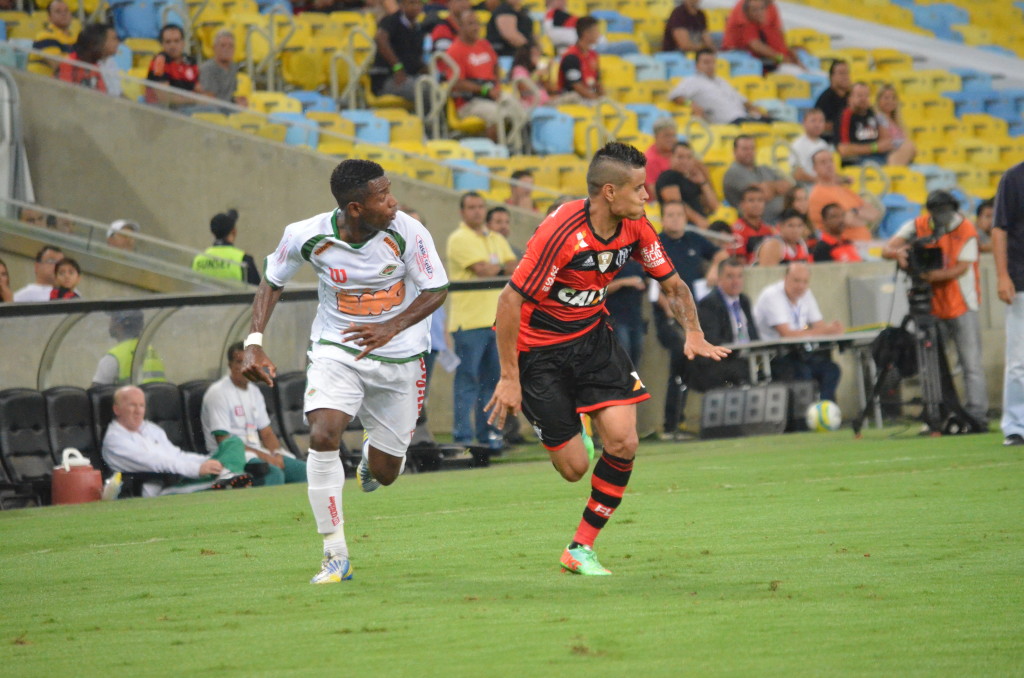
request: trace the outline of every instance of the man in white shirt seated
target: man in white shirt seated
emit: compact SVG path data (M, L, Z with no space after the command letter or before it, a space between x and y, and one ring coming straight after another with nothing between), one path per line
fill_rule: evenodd
M761 340L773 340L784 338L807 337L809 344L817 336L841 334L844 328L839 321L825 322L813 293L809 288L811 269L806 263L794 262L788 265L784 279L763 289L754 306L754 318ZM829 350L807 351L802 344L794 344L791 351L771 361L773 381L815 380L818 384L821 399L834 401L836 389L840 378L840 367L831 360Z
M806 112L803 121L804 133L796 138L790 145L789 163L792 170L792 176L801 185L809 187L818 179L813 165L813 158L816 153L823 150L834 152L834 148L821 136L825 129L826 120L824 114L820 109L812 108Z
M13 297L13 302L39 302L50 301L50 294L54 286L55 270L56 264L63 260L64 255L61 249L55 246L45 245L36 253L34 268L35 282L27 285L14 292Z
M279 485L285 483L306 482L306 464L284 448L272 429L265 400L258 386L245 378L242 372L244 350L242 342L236 342L229 347L227 354L229 373L210 386L203 397L201 419L206 447L209 452L214 453L224 441L234 436L244 442L246 462L263 461L268 465L267 474L257 481L257 485Z
M181 476L181 480L170 479L146 481L143 485L142 496L149 497L165 494L177 494L209 489L220 489L252 486L252 477L244 472L245 459L244 446L238 438L232 437L225 440L213 455L207 456L185 451L171 443L162 427L145 420L146 405L144 393L137 386L124 386L115 391L113 409L115 418L110 424L104 436L102 447L103 459L114 472L162 474L169 476Z
M716 51L709 49L700 49L696 56L696 74L685 78L669 92L668 98L677 103L691 102L693 114L704 119L711 124L735 124L751 121L771 122L772 120L764 111L750 102L727 81L716 75Z

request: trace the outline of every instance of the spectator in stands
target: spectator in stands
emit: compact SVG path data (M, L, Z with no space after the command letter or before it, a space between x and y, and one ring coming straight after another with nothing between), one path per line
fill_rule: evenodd
M56 246L45 245L36 253L34 269L35 282L27 285L14 292L13 297L13 302L38 302L49 301L50 293L53 288L55 279L55 267L64 257L62 250Z
M75 259L66 257L55 265L55 282L49 296L50 300L58 300L77 299L82 297L76 290L81 278L81 267Z
M559 66L558 89L562 93L575 93L585 103L595 101L604 95L600 80L599 57L594 48L600 38L600 27L596 18L585 16L580 18L576 25L578 41L564 53Z
M452 86L451 91L458 117L480 117L487 123L487 135L493 140L497 140L497 126L508 121L525 124L528 119L528 114L521 104L511 96L502 94L499 81L497 55L489 42L479 38L479 20L473 10L465 10L460 17L460 32L447 53L459 66L460 78ZM447 68L442 66L442 71L448 77Z
M9 270L7 264L0 258L0 303L13 303L13 292L11 288Z
M505 238L513 252L514 257L517 261L522 258L523 251L513 246L509 240L511 236L511 215L508 209L502 206L497 206L487 210L485 221L487 230L500 235Z
M480 444L498 450L503 445L499 433L487 424L487 415L483 409L499 379L499 365L495 334L492 330L500 288L452 293L448 329L452 333L456 354L461 361L455 373L453 407L453 441L459 444L470 445L475 437ZM451 280L471 280L511 274L515 269L517 261L506 239L497 233L490 232L486 226L486 202L478 193L468 192L460 198L460 213L462 221L447 240L447 270Z
M216 278L245 281L252 285L259 285L261 279L254 258L234 244L237 236L237 224L238 214L236 210L230 209L225 213L218 213L210 220L210 229L215 239L213 245L193 259L192 270Z
M528 9L524 7L524 0L506 0L493 11L486 28L486 39L492 46L499 57L503 56L512 57L518 47L528 44L533 41L533 22Z
M282 446L273 430L264 397L259 387L244 377L242 370L244 351L242 342L235 342L227 350L228 373L209 387L202 398L201 420L206 449L212 456L226 439L233 436L243 441L246 464L264 462L269 468L255 484L269 486L289 483L306 482L306 464Z
M135 237L127 232L139 233L140 229L138 224L129 220L120 219L112 222L106 233L107 243L108 246L129 251L135 251Z
M822 137L825 127L825 115L820 109L812 108L806 112L803 121L804 133L793 140L790 146L789 162L793 178L802 186L809 186L815 182L816 176L814 172L812 159L815 153L822 150L834 151L833 147Z
M738 215L736 222L732 226L732 231L736 239L736 243L728 249L729 254L744 259L748 264L753 262L758 248L763 239L777 235L777 231L763 220L766 204L764 190L756 185L751 185L742 190L737 209Z
M991 240L991 235L994 222L994 198L984 199L978 206L976 218L975 222L980 252L992 252L993 248Z
M761 340L773 340L781 338L810 337L839 334L844 331L840 321L825 322L814 295L809 286L811 271L807 263L795 262L786 267L784 279L763 289L754 306L754 317ZM807 351L800 345L795 345L788 353L771 361L772 379L781 381L814 380L818 385L821 399L834 400L840 376L840 368L831 360L830 351Z
M163 494L186 493L209 489L252 486L252 477L244 473L245 458L243 443L236 437L227 438L210 457L185 451L171 443L163 429L155 423L145 420L146 402L144 392L136 386L123 386L114 393L114 417L105 434L102 445L102 457L111 470L120 472L164 474L175 477L144 482L142 494L145 498Z
M566 97L557 97L554 103L549 92L549 68L538 45L531 43L517 49L508 76L509 82L513 83L518 89L520 101L526 106L532 108L538 106L562 102Z
M845 61L835 58L829 68L829 87L820 94L814 106L823 112L825 119L825 130L821 137L832 145L837 144L839 124L843 112L846 108L852 85L850 75L849 64Z
M89 64L95 68L88 68L64 62L59 63L56 75L60 80L74 84L79 84L104 93L108 90L99 67L99 63L105 52L108 30L106 24L89 24L81 31L76 41L74 50L68 55L69 59Z
M644 337L646 333L646 324L642 311L645 293L647 287L645 274L642 266L632 258L628 258L609 284L606 291L605 307L610 317L610 321L617 338L628 355L634 367L639 367L643 351Z
M448 16L434 26L430 34L432 45L432 52L445 52L450 48L458 33L459 23L459 18L465 10L471 9L471 0L448 0Z
M898 148L891 137L889 129L880 125L875 113L870 105L870 88L866 83L857 82L851 90L848 105L839 122L837 147L844 165L860 165L867 161L872 161L883 164L908 166L916 151L912 144L904 144Z
M692 76L686 77L669 92L667 96L672 101L679 104L690 102L693 115L703 118L711 124L737 124L749 121L772 121L765 111L750 102L725 79L717 76L715 68L717 57L713 49L700 49L696 56L696 73Z
M784 195L783 211L794 210L802 216L808 221L808 228L811 229L808 215L809 203L809 193L808 189L800 185L795 185Z
M718 262L717 286L697 304L698 316L706 340L713 336L715 345L742 344L758 340L759 336L753 317L751 300L743 291L745 279L744 261L736 257L729 257ZM735 351L720 361L697 357L690 372L688 384L699 391L705 391L725 386L736 386L750 383L750 371L747 361Z
M75 230L75 222L70 216L70 212L63 209L58 209L58 214L51 214L46 216L46 228L62 233L73 233Z
M666 23L663 39L662 51L667 52L675 51L686 52L694 52L701 49L714 49L715 45L711 35L707 28L707 20L705 12L700 8L700 0L684 0L671 12Z
M659 239L666 254L679 275L690 289L694 289L699 279L710 277L709 283L714 284L717 272L717 262L729 256L725 250L721 250L701 235L686 230L687 224L685 206L680 202L666 202L662 207L662 228ZM652 309L658 342L669 352L669 378L663 415L663 438L679 440L692 436L681 429L685 424L686 378L690 363L683 352L684 336L683 330L677 323L665 297L660 294Z
M670 168L660 174L655 185L655 192L659 203L663 206L668 202L681 202L685 205L687 221L701 228L707 228L708 224L706 217L718 209L719 203L712 186L706 169L700 162L687 142L679 141L674 149Z
M817 263L830 262L861 262L862 258L854 243L844 237L844 215L845 211L838 203L828 203L821 209L821 230L818 236L818 240L812 250L813 261Z
M111 24L104 24L106 35L103 51L103 57L98 63L106 89L107 94L114 97L119 97L123 94L122 79L124 72L115 58L120 46L120 40L116 30Z
M783 197L788 190L793 187L793 183L780 172L768 165L756 165L756 143L753 137L746 135L738 135L733 142L734 161L726 171L723 182L723 189L726 200L732 205L738 205L742 198L743 191L750 186L757 186L761 191L766 201L763 219L770 224L774 224L781 213L783 206Z
M649 203L655 201L657 196L656 190L656 183L662 172L670 168L676 144L679 140L678 133L678 125L673 117L665 116L655 120L653 124L653 132L654 140L651 146L646 149L645 154L647 159L645 187L647 191Z
M892 85L886 84L879 89L876 98L877 111L876 116L881 127L887 129L890 138L894 149L902 149L908 145L913 146L913 142L909 140L903 126L899 108L900 104L896 90ZM916 154L916 146L911 150L903 150L907 155L906 164L910 164Z
M794 211L782 212L777 228L778 235L765 238L761 241L756 253L757 266L773 266L798 261L809 262L813 261L810 250L804 238L806 223L802 215Z
M108 330L110 337L118 343L100 359L92 381L92 386L113 384L122 385L130 382L132 364L144 324L143 311L135 310L110 313ZM162 382L166 381L164 364L152 346L148 346L143 361L141 383Z
M185 53L184 34L182 28L172 23L162 27L159 34L162 51L154 57L149 66L147 80L164 84L174 88L190 92L203 93L198 87L199 70L191 56ZM195 105L195 100L162 90L146 88L146 102L179 107Z
M235 93L238 88L238 74L240 69L235 60L236 44L233 32L228 29L219 29L213 38L213 58L203 62L199 69L199 87L203 93L217 99L245 107L248 103L245 98L236 98Z
M786 44L781 21L776 5L772 0L741 0L734 7L727 20L723 40L723 49L745 51L762 61L764 74L776 71L785 63L798 68L802 66L794 50Z
M531 170L524 169L513 172L510 177L513 182L518 182L510 184L511 195L506 204L533 211L537 211L533 196L534 178ZM508 233L503 233L504 237L508 237Z
M887 259L896 259L901 269L907 269L910 244L917 239L936 238L933 245L942 251L942 268L924 272L921 277L932 286L931 314L936 317L944 339L955 344L963 374L966 399L965 409L987 431L988 395L982 357L982 341L978 310L981 299L978 241L975 226L959 212L959 203L953 195L943 190L935 190L928 195L925 212L902 225L883 248L882 256Z
M844 210L845 238L849 240L871 240L873 228L879 223L884 215L881 210L844 185L835 166L834 156L831 151L825 150L816 153L813 158L813 166L817 179L810 193L809 200L809 212L812 224L818 230L822 229L821 217L823 206L832 203L838 203Z
M374 65L370 70L372 90L377 95L397 95L411 102L415 99L415 77L427 71L424 59L424 36L416 21L422 12L422 0L399 0L399 10L385 17L380 21L375 38L377 53Z
M32 48L52 56L53 58L34 54L29 57L28 69L33 72L44 75L55 75L60 59L68 56L74 49L77 36L71 32L72 14L67 3L63 0L54 0L47 6L47 21L43 24L43 28L35 37Z
M44 213L31 207L21 207L19 210L19 221L31 225L46 228L47 226L47 215Z
M572 46L578 41L578 35L576 29L578 18L567 11L567 0L547 0L545 16L543 22L543 30L552 43L556 51L559 52Z

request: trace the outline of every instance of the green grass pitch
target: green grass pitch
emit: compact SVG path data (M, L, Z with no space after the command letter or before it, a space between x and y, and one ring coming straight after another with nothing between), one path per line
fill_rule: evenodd
M319 567L319 544L302 485L0 513L0 670L6 676L656 676L1004 676L1024 675L1024 450L1001 448L996 434L929 439L889 429L853 441L849 431L668 445L643 443L624 502L597 542L598 554L614 576L589 578L560 574L557 559L579 521L590 483L568 484L544 461L496 464L487 469L409 476L366 496L350 478L343 502L356 578L340 585L313 587L307 581Z

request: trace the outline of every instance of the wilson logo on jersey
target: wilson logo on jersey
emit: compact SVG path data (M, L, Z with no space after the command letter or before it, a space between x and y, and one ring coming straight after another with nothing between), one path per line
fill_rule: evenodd
M595 290L587 290L579 291L572 288L563 286L554 291L554 297L560 302L566 305L576 307L587 307L600 305L603 302L606 295L606 288Z
M404 300L406 291L404 281L398 281L393 285L385 289L377 290L365 290L343 291L337 293L337 302L339 312L352 316L378 316L400 305Z
M321 254L333 245L333 241L325 240L313 250L313 255L319 255Z
M333 268L329 268L329 274L332 281L337 284L341 284L347 282L347 273L345 269Z

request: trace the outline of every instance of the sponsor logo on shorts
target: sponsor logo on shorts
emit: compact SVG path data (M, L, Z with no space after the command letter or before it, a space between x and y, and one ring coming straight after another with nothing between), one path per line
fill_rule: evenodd
M392 250L396 257L401 258L401 253L400 249L395 241L388 236L385 236L383 239L384 244L388 246Z
M319 245L314 249L313 254L315 255L319 255L321 254L333 245L333 242L326 240Z
M633 389L635 391L645 388L637 372L634 371L629 374L635 379L635 383Z
M331 519L332 525L337 525L341 522L339 513L337 508L335 496L331 496L329 500L329 512Z
M393 274L397 269L397 264L388 264L382 268L379 274L381 276L389 276Z
M417 235L415 244L416 248L416 256L417 262L422 272L426 275L428 279L432 279L434 274L434 269L425 243L421 236Z
M539 425L535 424L532 426L535 433L535 434L539 440L543 441L542 431Z
M570 287L562 286L554 291L554 297L563 304L575 307L588 307L600 305L604 301L606 294L606 288L595 290L576 290Z

